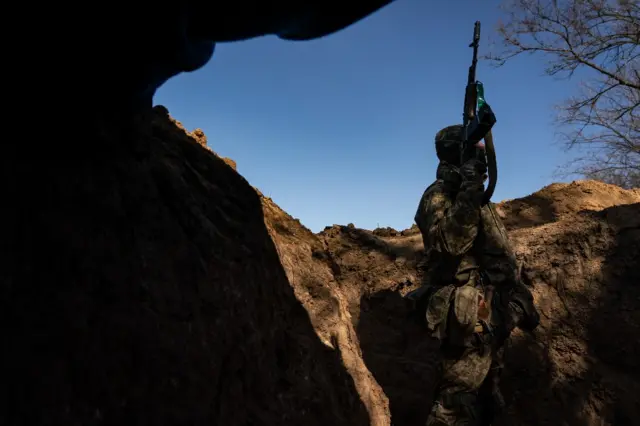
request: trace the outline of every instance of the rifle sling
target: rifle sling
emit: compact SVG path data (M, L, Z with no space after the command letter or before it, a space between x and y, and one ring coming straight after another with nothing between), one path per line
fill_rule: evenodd
M487 163L489 182L486 189L484 193L482 204L483 206L489 203L494 192L496 186L498 173L497 170L497 163L494 143L491 130L490 129L484 138L485 144L485 151L487 159Z

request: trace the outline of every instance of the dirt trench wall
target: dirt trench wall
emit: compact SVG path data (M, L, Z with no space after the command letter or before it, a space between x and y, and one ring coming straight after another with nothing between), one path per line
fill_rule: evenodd
M496 425L625 425L640 417L637 355L640 334L639 251L640 190L629 191L592 181L578 181L568 184L554 184L524 198L500 203L498 208L510 232L521 268L523 280L532 287L542 318L541 326L532 337L516 332L508 344L507 368L502 383L509 409L497 420ZM426 335L402 296L419 285L422 253L421 236L414 227L400 232L390 229L379 229L372 232L349 226L334 225L315 235L282 210L270 199L260 194L265 223L295 295L307 311L316 334L326 347L335 350L349 375L373 425L422 425L426 420L438 375L437 346Z
M30 152L10 152L0 157L0 191L3 197L0 220L0 331L3 343L0 365L0 425L229 425L370 425L369 416L338 351L322 343L305 309L297 299L265 225L259 195L234 169L186 134L168 116L165 109L157 108L152 115L121 124L116 117L100 117L87 132L77 133L62 124L52 131L52 140L59 135L61 145L44 153L35 140Z
M640 203L608 207L599 211L583 210L565 220L530 228L514 229L512 233L523 268L523 278L533 286L542 320L534 338L518 334L509 342L505 389L512 402L507 418L517 419L524 425L562 424L575 425L633 425L640 416L640 381L638 355L640 348Z
M359 340L353 325L353 321L349 308L349 300L353 293L353 289L343 288L334 276L335 264L319 238L282 210L267 197L261 197L267 228L275 243L283 266L296 295L308 311L317 334L325 345L338 351L347 370L353 379L357 390L367 410L372 426L390 426L390 416L387 398L379 385L375 380L363 361Z
M160 107L152 115L120 128L107 120L87 134L70 134L68 142L93 149L61 153L2 156L0 183L5 207L0 212L0 302L0 333L5 341L0 369L0 424L85 425L346 425L405 426L425 424L437 377L437 352L402 296L418 286L422 244L415 227L400 232L389 229L370 231L335 224L316 236L242 179L231 159L221 159L209 148L202 131L187 132ZM535 337L516 333L509 343L504 389L510 407L496 425L634 425L640 417L638 368L640 309L640 193L588 181L551 185L528 197L499 204L521 262L523 279L532 287L543 318Z
M542 317L541 325L532 338L516 331L508 343L507 367L503 380L503 388L509 406L496 425L625 425L640 417L637 397L640 393L637 357L640 339L640 250L640 190L629 191L592 181L577 181L569 184L553 184L527 197L500 203L498 209L508 227L516 251L524 282L531 286ZM418 286L423 247L420 235L414 227L400 232L390 229L369 231L350 226L329 226L316 237L268 199L262 198L268 226L297 297L307 309L317 332L325 343L337 345L370 415L377 423L398 426L422 425L426 421L438 375L437 347L414 318L403 295ZM335 340L341 333L348 338Z
M640 332L640 193L590 181L579 181L569 184L554 184L528 197L503 203L499 206L509 229L521 267L523 280L532 287L543 320L533 339L517 331L508 344L508 356L503 388L510 407L496 424L507 425L632 425L640 417L638 363ZM335 262L334 275L344 288L350 288L349 304L365 363L389 399L392 423L399 426L424 424L437 378L437 357L422 328L417 326L402 295L417 287L419 276L417 269L422 253L421 236L414 231L371 232L350 226L332 226L319 234Z

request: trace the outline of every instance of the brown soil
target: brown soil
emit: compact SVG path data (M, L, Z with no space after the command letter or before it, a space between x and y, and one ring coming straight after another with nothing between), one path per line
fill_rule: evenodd
M606 208L622 204L632 204L640 201L640 189L626 190L616 186L594 181L579 181L568 184L564 183L555 183L545 187L535 193L520 199L505 201L499 204L503 212L503 219L507 227L511 229L535 226L564 219L570 219L574 215L582 211L600 211Z
M435 379L437 354L402 296L417 286L422 243L416 227L399 232L389 228L366 231L350 225L329 227L316 236L236 174L234 160L218 158L208 147L203 131L188 132L158 107L151 118L144 118L120 146L111 132L95 131L95 146L119 146L105 152L53 162L20 158L3 159L2 187L8 209L2 209L3 256L0 271L3 349L0 424L85 425L145 424L164 425L423 425L430 406ZM640 193L590 181L555 184L525 198L503 202L499 207L515 243L524 281L532 285L543 321L534 338L516 333L508 344L508 366L503 387L510 406L499 425L632 425L640 418L640 379L637 355L640 351Z

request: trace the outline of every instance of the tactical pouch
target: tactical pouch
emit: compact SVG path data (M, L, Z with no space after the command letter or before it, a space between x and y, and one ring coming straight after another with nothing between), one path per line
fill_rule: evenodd
M491 326L491 300L486 300L482 285L482 281L476 273L470 273L466 284L453 284L439 288L430 296L426 310L426 317L427 327L434 337L440 340L447 340L449 344L460 347L467 346L484 346L487 342L485 338L489 338L492 333Z
M454 292L456 288L453 284L439 288L431 296L426 311L426 317L427 327L434 337L443 340L447 334L447 320Z
M475 331L478 320L479 301L481 300L481 292L474 286L470 285L466 285L456 289L453 299L453 304L450 317L452 322L449 325L449 336L451 343L463 345Z

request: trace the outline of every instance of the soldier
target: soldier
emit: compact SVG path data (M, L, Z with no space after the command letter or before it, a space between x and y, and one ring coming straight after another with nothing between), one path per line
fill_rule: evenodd
M461 125L446 127L436 134L435 141L437 155L440 161L435 182L426 189L420 201L415 220L422 234L425 250L423 288L429 289L426 307L426 319L428 331L441 342L441 377L427 425L477 425L490 424L496 408L501 408L503 402L497 386L501 366L502 345L515 326L531 331L538 325L539 319L531 293L519 280L514 252L510 245L506 231L492 204L481 206L487 169L484 159L484 146L479 143L464 164L460 164L460 146L463 138Z

